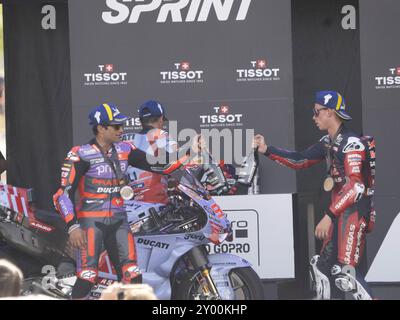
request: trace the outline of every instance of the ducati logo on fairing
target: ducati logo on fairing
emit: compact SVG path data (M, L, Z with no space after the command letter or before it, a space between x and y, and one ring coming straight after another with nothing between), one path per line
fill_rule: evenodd
M167 243L159 242L157 241L140 238L138 238L137 241L138 244L146 245L151 246L156 248L167 249L169 248L169 244Z
M232 15L236 14L235 20L240 21L245 20L252 0L179 0L172 3L170 0L153 0L149 3L143 3L145 0L106 0L106 6L112 10L102 12L102 20L108 24L118 24L126 21L129 23L138 23L142 13L149 14L153 11L159 10L156 23L166 23L170 18L172 22L202 22L207 21L213 8L216 16L219 21L227 21ZM237 13L233 12L233 8L237 9Z

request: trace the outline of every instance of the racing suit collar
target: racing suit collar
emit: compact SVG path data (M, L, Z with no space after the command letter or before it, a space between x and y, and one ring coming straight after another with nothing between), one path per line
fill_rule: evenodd
M344 124L342 123L339 127L338 129L332 138L330 137L329 136L331 144L333 144L336 140L338 136L342 133L346 131L346 128Z
M89 144L95 147L95 149L96 149L100 148L98 147L98 143L95 138L92 138L89 142ZM114 146L114 142L112 145L111 143L109 150L106 151L109 152L111 151ZM100 152L102 151L100 150L99 150Z

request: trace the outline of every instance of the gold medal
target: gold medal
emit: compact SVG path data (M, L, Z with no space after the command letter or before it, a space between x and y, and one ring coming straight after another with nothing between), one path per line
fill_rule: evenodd
M330 176L329 176L324 180L323 187L326 192L327 190L327 192L332 190L334 186L334 179Z
M134 193L131 187L129 186L125 186L120 189L120 194L122 198L122 199L126 200L130 200L134 197Z

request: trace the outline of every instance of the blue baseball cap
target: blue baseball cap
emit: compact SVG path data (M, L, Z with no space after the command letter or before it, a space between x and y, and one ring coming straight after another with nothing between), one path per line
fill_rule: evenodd
M345 120L350 120L353 118L347 113L346 109L347 109L344 99L341 94L335 91L320 91L315 93L315 103L319 104L327 108L335 110L336 114L341 118Z
M124 115L120 112L116 106L109 104L104 103L104 104L94 107L91 111L88 116L90 125L109 125L122 124L130 118Z
M163 116L164 120L168 120L165 116L165 109L160 102L153 100L148 100L140 106L138 110L139 116L140 118L153 117L158 117Z

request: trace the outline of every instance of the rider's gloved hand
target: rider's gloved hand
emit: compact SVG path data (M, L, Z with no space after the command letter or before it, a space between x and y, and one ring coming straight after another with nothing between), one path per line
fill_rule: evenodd
M200 151L206 148L206 143L204 137L198 134L193 137L193 138L191 147L193 152L196 154L202 152Z
M78 227L69 232L70 242L73 247L78 248L84 249L86 244L86 235L84 231L79 227Z
M254 137L253 143L253 147L256 148L258 147L258 151L261 153L265 153L266 152L268 147L265 141L265 139L262 135L258 134Z

